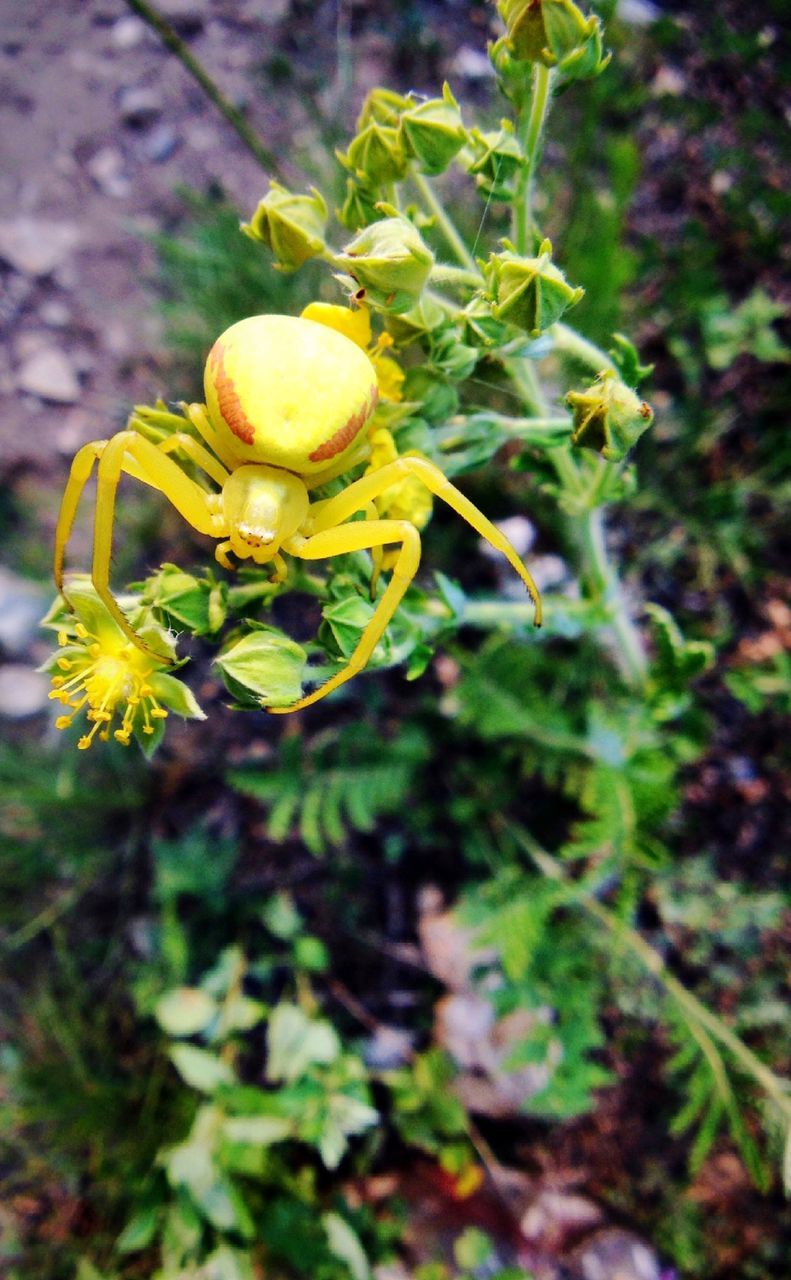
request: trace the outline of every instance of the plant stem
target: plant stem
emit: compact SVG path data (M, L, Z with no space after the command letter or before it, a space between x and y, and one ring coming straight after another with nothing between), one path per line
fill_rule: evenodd
M162 42L178 59L234 129L242 142L265 172L281 176L280 167L274 155L265 148L238 108L231 103L170 24L145 0L125 0L129 7L154 30Z
M621 583L607 552L604 529L603 507L596 507L587 512L579 524L578 529L584 559L595 577L597 589L607 606L612 622L612 627L619 643L618 652L624 674L631 685L640 687L645 681L647 664L640 636L629 614Z
M530 101L530 110L526 113L523 105L520 109L518 123L518 136L523 148L524 160L517 180L514 203L514 239L518 253L525 255L531 249L530 236L534 225L532 212L534 179L540 147L541 138L551 100L552 70L537 62L533 71L533 90Z
M672 974L663 957L633 928L625 923L618 915L602 905L592 894L582 891L575 899L585 910L603 924L612 935L626 943L650 973L685 1012L691 1020L707 1030L711 1036L729 1051L747 1074L757 1081L787 1121L791 1123L791 1100L788 1083L772 1071L721 1019L709 1009ZM536 843L528 833L509 824L509 829L522 845L538 867L548 878L569 883L569 879L556 860Z
M566 324L558 322L548 331L554 340L556 350L570 356L597 373L604 371L618 373L612 360L603 350Z
M613 631L618 642L617 653L623 675L632 686L639 687L644 684L647 664L640 636L630 617L620 581L607 552L603 521L603 507L586 508L577 518L569 517L567 523L571 538L579 546L584 574L588 574L595 592L607 605ZM549 414L547 402L531 361L522 359L508 361L506 367L529 407L542 416ZM570 496L581 499L586 497L587 486L582 472L568 447L553 448L548 455L563 490Z
M445 285L452 287L469 287L476 288L480 286L481 282L480 274L476 271L470 271L464 268L438 263L432 268L430 277L432 284Z
M480 282L480 274L475 260L431 184L422 173L412 172L411 176L414 184L427 207L458 259L468 271L476 273Z

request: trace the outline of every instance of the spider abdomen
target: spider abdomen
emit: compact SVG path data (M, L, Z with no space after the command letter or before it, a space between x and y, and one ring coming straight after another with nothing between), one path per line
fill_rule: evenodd
M271 464L304 475L322 471L349 453L375 410L378 392L375 368L363 350L339 332L314 321L282 315L261 315L242 320L225 331L212 347L206 365L204 381L207 405L212 424L226 445L240 461Z

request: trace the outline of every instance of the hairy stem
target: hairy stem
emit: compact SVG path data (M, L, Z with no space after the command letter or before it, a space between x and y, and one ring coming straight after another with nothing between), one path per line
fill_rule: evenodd
M641 686L645 680L647 663L640 635L631 618L621 583L607 552L604 528L603 507L596 507L586 513L579 525L579 534L584 558L595 579L597 590L605 602L612 620L611 624L618 641L618 653L623 672L631 686Z
M475 260L431 184L424 175L412 171L412 180L427 208L458 259L468 271L475 273L479 282L481 278Z
M464 268L438 263L432 268L430 277L432 284L445 285L452 287L477 288L481 282L480 274L476 271L470 271Z
M125 0L129 7L154 30L162 42L178 59L234 129L242 142L265 172L281 176L280 167L274 155L265 148L240 111L225 96L200 62L196 59L187 46L168 22L145 0Z
M542 135L551 99L552 70L540 64L535 64L533 71L533 89L528 112L521 106L518 121L518 136L523 148L524 160L517 180L514 203L514 239L518 254L527 254L531 248L530 239L534 224L532 208L535 172L539 155Z
M575 359L596 373L605 371L617 373L617 369L612 360L603 350L569 326L558 321L549 331L555 343L555 349Z

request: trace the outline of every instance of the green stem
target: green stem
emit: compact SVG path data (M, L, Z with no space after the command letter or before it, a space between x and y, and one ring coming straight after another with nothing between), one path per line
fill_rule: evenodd
M532 210L534 181L542 134L551 100L552 70L537 62L533 71L533 90L528 114L523 107L519 110L518 133L524 155L524 160L517 180L514 204L514 236L517 252L524 255L531 249L530 238L534 223Z
M611 934L628 945L644 966L684 1011L691 1020L703 1028L732 1054L745 1072L756 1080L786 1119L791 1123L791 1099L786 1081L777 1075L715 1014L709 1009L672 974L663 957L643 937L616 914L605 907L591 893L581 892L575 901L606 927ZM525 831L515 828L509 824L509 829L516 837L542 872L551 879L571 883L555 859L539 846Z
M603 599L610 615L612 630L619 644L616 651L623 675L630 684L638 688L644 684L647 664L640 636L630 616L619 578L607 552L603 522L603 507L587 506L580 516L568 520L569 534L580 549L583 573L589 580L595 594ZM576 463L569 447L553 448L548 455L565 493L578 499L585 499L584 506L594 499L601 480L601 475L596 475L593 494L581 469ZM547 402L531 360L515 360L506 361L506 368L528 406L539 415L549 416Z
M558 321L548 332L554 340L555 349L575 359L596 373L607 371L617 374L617 370L612 360L603 350L587 339L581 336L577 331Z
M618 652L625 677L631 685L638 687L644 684L647 667L645 654L639 633L630 616L620 580L609 557L606 546L602 506L587 511L577 527L584 558L595 579L597 591L605 602L612 621L612 628L618 641Z
M242 142L264 171L282 177L277 160L262 144L239 110L225 96L205 69L170 25L146 0L126 0L129 7L154 30L162 42L178 59L234 129Z
M435 191L424 175L413 171L411 177L414 184L432 216L459 260L467 270L476 274L480 283L481 278L475 260Z
M430 280L432 284L441 285L447 285L451 287L478 288L481 284L481 275L476 271L470 271L464 268L440 263L436 263L431 270Z

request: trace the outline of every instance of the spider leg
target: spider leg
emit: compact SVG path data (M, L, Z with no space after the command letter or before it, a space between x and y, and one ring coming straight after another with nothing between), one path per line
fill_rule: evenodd
M189 419L198 432L228 470L233 470L239 465L239 461L222 442L216 430L212 425L205 404L192 403L184 406Z
M210 512L207 502L207 494L166 454L159 448L135 432L120 432L105 444L98 466L92 574L93 585L111 615L130 640L144 652L153 652L137 635L111 593L109 582L116 493L121 474L125 472L141 479L164 494L187 522L199 532L215 537L227 531L219 526L222 522Z
M108 441L101 440L87 443L78 450L72 462L69 476L62 499L56 527L53 573L57 589L66 598L63 585L65 553L76 513L83 491L90 477L95 463L101 455Z
M314 531L318 533L344 521L406 475L417 476L435 496L443 500L465 520L487 541L504 555L522 580L534 604L536 625L540 627L542 616L541 601L537 586L512 544L480 510L445 477L441 470L427 459L413 456L403 456L362 477L335 497L314 504L311 509Z
M161 442L158 446L161 452L169 454L179 449L186 455L202 470L222 488L229 477L229 472L213 455L190 436L183 432L178 432Z
M373 615L364 629L359 641L346 666L317 689L290 706L279 708L267 708L271 713L284 714L299 710L319 700L350 679L365 667L418 569L420 559L421 541L417 529L407 521L385 520L371 520L326 529L300 542L295 537L285 549L292 554L307 560L322 559L354 551L372 549L395 543L401 544L389 583Z
M369 591L371 601L375 599L377 586L384 564L384 549L380 546L371 548L371 556L373 564L373 570L370 583ZM373 521L379 519L379 513L374 503L370 502L365 506L366 518L367 521Z

